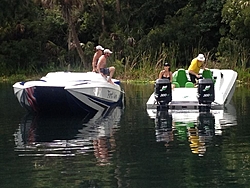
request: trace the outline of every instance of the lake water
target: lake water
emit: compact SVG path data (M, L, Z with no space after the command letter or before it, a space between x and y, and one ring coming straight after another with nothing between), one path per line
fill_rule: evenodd
M128 84L123 86L126 93L124 109L118 108L105 118L90 120L83 117L36 117L27 115L25 110L19 106L10 84L0 84L0 167L0 188L80 188L91 187L99 188L127 187L131 188L182 187L250 187L250 91L245 87L237 88L231 104L224 112L219 111L213 114L209 113L204 114L194 113L177 113L169 114L165 112L158 113L156 120L149 117L157 114L146 111L146 102L153 90L153 85L136 85Z

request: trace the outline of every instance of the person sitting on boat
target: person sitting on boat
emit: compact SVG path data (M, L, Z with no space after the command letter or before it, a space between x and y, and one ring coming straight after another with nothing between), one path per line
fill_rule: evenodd
M106 61L107 59L113 52L108 49L106 49L105 48L104 53L99 59L97 65L97 70L99 74L100 72L103 76L107 77L109 74L109 77L107 81L111 83L112 83L112 76L113 76L115 71L115 67L111 66L106 68L106 63L107 63Z
M98 60L101 56L103 53L104 48L100 45L99 45L95 47L95 51L96 51L93 57L92 62L92 72L97 72L97 66Z
M196 79L198 79L202 76L198 74L200 73L199 72L201 68L205 69L205 63L204 65L205 59L205 58L203 54L199 54L197 57L192 60L190 65L188 69L189 74L191 82L195 84L196 84Z

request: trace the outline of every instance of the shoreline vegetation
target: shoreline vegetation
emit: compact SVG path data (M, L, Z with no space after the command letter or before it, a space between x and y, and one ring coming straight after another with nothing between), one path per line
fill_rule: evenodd
M24 0L11 3L7 0L2 0L0 19L0 82L8 82L12 83L19 81L36 80L50 72L57 71L85 72L91 70L91 64L96 45L101 45L113 52L108 61L108 66L114 66L116 69L114 77L124 82L131 83L149 83L155 81L165 62L170 63L172 73L179 68L187 69L192 59L201 53L205 55L207 68L225 68L232 69L238 72L238 84L248 84L250 77L250 37L249 33L250 23L250 3L246 1L236 1L232 0L220 1L209 0L205 1L194 1L190 0L180 1L165 0L160 2L142 0L130 1L113 0L107 1L97 1L69 0Z
M154 83L157 78L159 73L162 68L161 66L151 67L148 65L141 69L132 70L128 71L125 70L120 68L116 69L116 72L114 78L119 79L122 83L139 84L147 84ZM67 68L58 68L56 69L52 69L44 70L43 72L30 74L23 73L19 73L8 76L1 76L0 78L0 82L3 83L7 83L14 84L15 82L22 81L38 80L43 76L44 76L49 72L58 72L62 71L69 72L86 72L91 71L90 69L86 70L82 70L79 68L74 69L70 70L67 70ZM248 85L250 78L250 70L246 69L236 68L235 71L238 72L237 85L237 86ZM206 67L212 69L216 68L221 69L231 69L229 68L224 68L227 66L222 64L217 65L214 63L208 63ZM179 69L176 67L172 68L171 67L172 72ZM187 67L178 67L181 68L187 69Z
M225 68L232 69L238 72L238 83L248 84L250 77L250 37L249 33L250 23L250 3L246 1L236 1L232 0L220 1L209 0L205 1L178 1L166 0L157 2L141 0L129 1L114 0L106 1L60 0L24 0L11 3L7 0L2 0L0 19L0 82L7 82L24 81L37 79L45 75L49 72L58 71L84 72L91 71L91 64L96 45L101 45L113 52L108 61L108 66L113 65L116 69L114 77L128 83L146 83L155 81L165 62L170 63L172 72L179 68L187 68L194 57L201 53L205 55L208 68Z

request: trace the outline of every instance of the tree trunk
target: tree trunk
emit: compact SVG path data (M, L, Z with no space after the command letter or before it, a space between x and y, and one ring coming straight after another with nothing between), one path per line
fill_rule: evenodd
M79 56L80 56L81 61L83 64L83 66L86 70L88 67L88 66L86 62L84 57L84 53L80 44L80 43L76 30L74 22L72 20L72 15L70 11L71 10L67 10L69 11L68 18L69 34L71 31L73 42L76 46L77 51Z
M105 12L102 0L96 0L98 5L98 7L100 10L102 18L101 21L102 29L103 35L106 31L105 20Z
M121 9L120 4L120 0L116 0L116 9L118 16L120 13Z
M86 62L84 57L84 53L80 44L80 42L78 38L78 36L76 32L75 26L76 25L72 24L69 26L72 32L73 43L77 46L76 47L77 51L81 59L81 63L82 62L85 69L89 68L88 67L87 63Z
M72 32L69 28L69 30L68 33L69 31L68 36L67 42L68 44L68 51L70 51L72 47L72 43L71 45L72 41Z

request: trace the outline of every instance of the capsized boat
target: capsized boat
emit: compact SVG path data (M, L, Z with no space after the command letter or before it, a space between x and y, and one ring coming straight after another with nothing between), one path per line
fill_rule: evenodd
M112 107L114 107L122 101L124 92L121 88L120 81L116 79L112 79L113 83L109 83L101 74L93 72L87 72L83 73L79 72L50 72L39 80L35 81L19 82L13 84L14 92L21 106L25 108L30 112L34 113L55 114L86 114L105 113Z
M190 80L189 76L188 71L183 69L179 69L173 73L173 81L174 82L170 83L168 79L160 79L156 80L154 91L151 95L146 104L148 109L155 109L160 106L166 106L170 109L203 109L207 110L214 109L219 109L223 108L228 104L229 104L234 93L236 85L237 72L229 69L206 69L199 71L203 78L198 80L198 85L194 85ZM174 89L171 89L171 83L175 85Z

